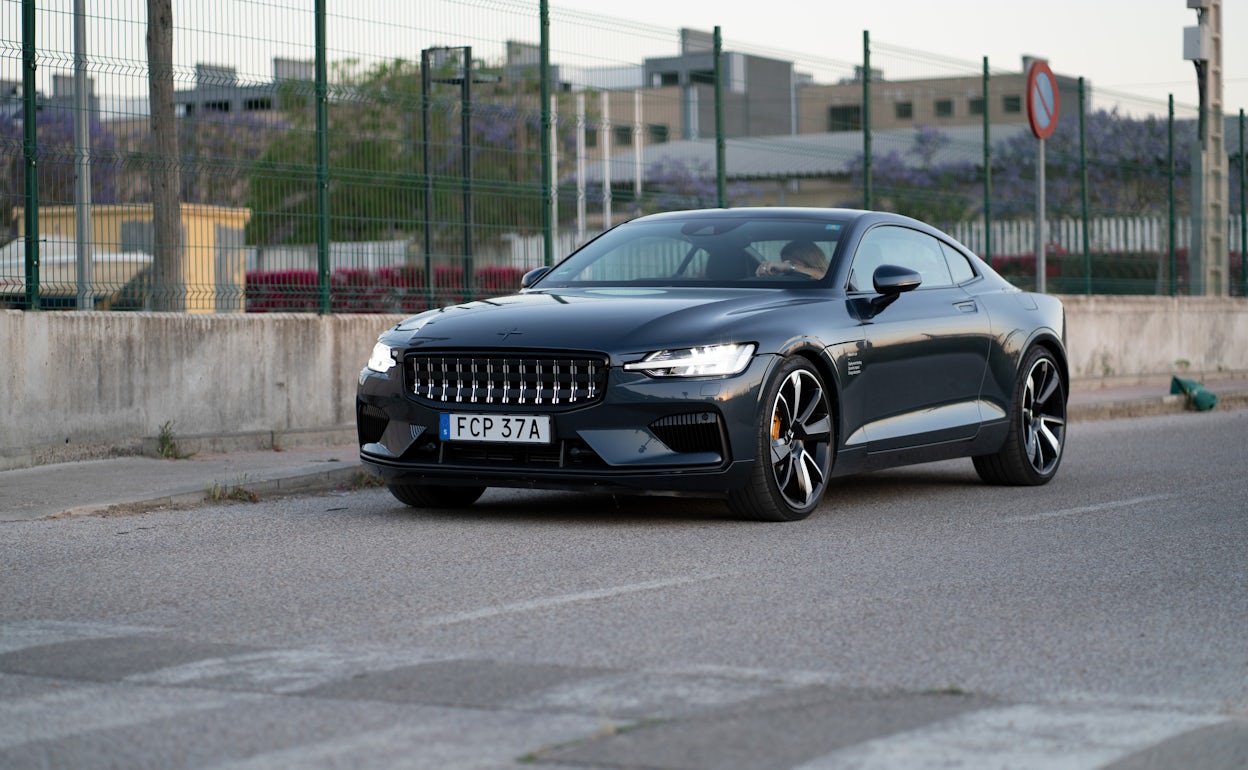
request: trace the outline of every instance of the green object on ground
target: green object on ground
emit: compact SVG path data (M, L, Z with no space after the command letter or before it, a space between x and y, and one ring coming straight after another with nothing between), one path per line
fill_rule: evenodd
M1186 396L1188 408L1200 411L1206 411L1214 408L1218 400L1216 394L1209 391L1201 384L1193 380L1176 377L1172 377L1171 394L1182 394Z

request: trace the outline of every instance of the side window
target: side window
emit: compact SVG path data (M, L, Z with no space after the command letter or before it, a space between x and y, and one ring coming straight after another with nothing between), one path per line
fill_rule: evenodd
M865 235L859 245L850 274L850 290L871 291L873 286L872 277L875 269L881 265L886 264L907 268L919 273L922 278L920 289L948 287L955 284L940 243L935 238L915 230L897 226L881 226L873 229Z
M940 243L948 264L954 284L960 285L974 278L975 272L971 264L962 253L946 244Z

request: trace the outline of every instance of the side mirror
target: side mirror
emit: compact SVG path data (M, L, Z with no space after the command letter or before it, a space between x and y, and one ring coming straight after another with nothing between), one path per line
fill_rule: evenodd
M872 307L878 312L896 300L901 293L912 291L922 284L922 276L914 270L888 264L879 266L873 273L873 284L876 291L879 295L871 300Z
M548 266L543 266L532 270L524 274L521 280L521 289L528 289L552 269Z

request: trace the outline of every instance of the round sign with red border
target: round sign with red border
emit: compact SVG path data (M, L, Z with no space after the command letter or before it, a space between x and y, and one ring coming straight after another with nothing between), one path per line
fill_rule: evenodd
M1047 139L1053 134L1057 126L1060 103L1057 81L1047 63L1043 61L1034 61L1027 72L1026 97L1028 119L1033 134L1039 139Z

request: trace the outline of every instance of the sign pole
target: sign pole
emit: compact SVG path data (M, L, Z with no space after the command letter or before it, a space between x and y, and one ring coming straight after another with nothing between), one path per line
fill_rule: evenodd
M1046 183L1045 141L1056 129L1060 104L1057 81L1045 60L1031 61L1027 74L1027 109L1030 126L1034 136L1038 139L1035 245L1036 291L1044 294L1047 288L1046 283L1047 242L1045 201Z
M1046 247L1047 238L1046 227L1046 180L1045 139L1041 138L1038 142L1037 167L1036 220L1035 234L1036 274L1036 291L1040 293L1046 293L1046 264L1047 260Z

